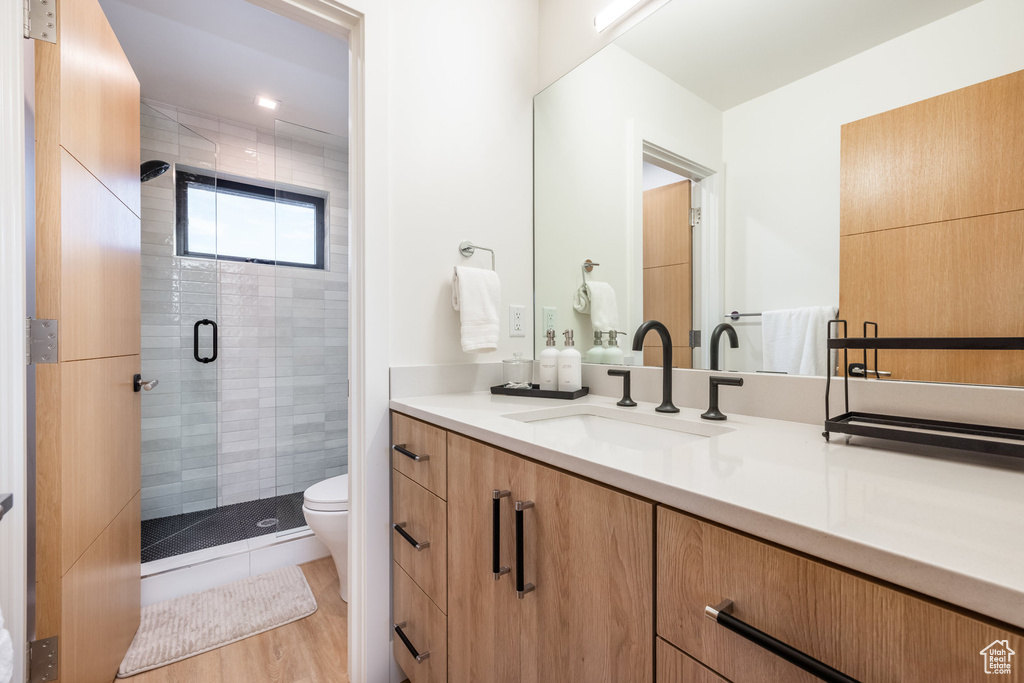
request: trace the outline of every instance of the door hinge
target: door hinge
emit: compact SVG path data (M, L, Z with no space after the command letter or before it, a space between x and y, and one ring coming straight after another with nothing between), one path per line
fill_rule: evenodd
M24 38L35 39L51 43L56 43L57 33L57 23L56 4L55 0L24 0Z
M690 226L695 227L700 224L701 216L701 207L690 208Z
M701 345L701 330L689 330L689 346L692 348L699 348Z
M32 641L29 645L28 652L28 670L27 683L44 683L57 680L59 672L58 661L58 635L49 638Z
M58 320L40 320L29 318L26 321L26 365L52 363L56 363L58 359Z

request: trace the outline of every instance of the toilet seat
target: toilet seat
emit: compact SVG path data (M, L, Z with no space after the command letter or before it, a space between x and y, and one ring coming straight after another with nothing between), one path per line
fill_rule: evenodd
M346 474L326 479L311 486L304 492L304 507L313 511L335 512L348 511L348 476Z

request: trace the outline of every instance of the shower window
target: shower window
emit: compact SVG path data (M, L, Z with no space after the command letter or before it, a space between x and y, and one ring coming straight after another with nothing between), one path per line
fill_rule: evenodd
M184 256L320 269L325 269L325 197L209 176L179 168L176 172L176 226L177 256Z

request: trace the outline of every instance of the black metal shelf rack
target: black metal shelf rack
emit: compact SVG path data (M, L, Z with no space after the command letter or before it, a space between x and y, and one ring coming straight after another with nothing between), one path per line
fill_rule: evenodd
M878 350L1024 350L1024 337L966 337L952 338L902 337L879 337L877 324L869 322L864 323L864 338L851 338L847 336L847 321L834 320L829 322L827 348L830 356L832 350L843 350L845 413L831 418L830 405L831 373L826 377L824 438L828 441L832 433L878 438L918 444L974 451L994 455L1024 457L1024 430L1020 429L878 414L850 410L849 391L849 350L863 350L865 379L873 374L878 378L877 366ZM874 350L874 373L867 369L868 350ZM868 336L868 329L873 326L874 336ZM841 326L842 337L837 336Z

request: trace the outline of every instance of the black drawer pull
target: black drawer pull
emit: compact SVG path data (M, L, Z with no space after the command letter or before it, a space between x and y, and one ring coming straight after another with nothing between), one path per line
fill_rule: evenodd
M196 361L204 364L212 362L217 359L218 351L218 327L216 322L208 319L204 319L196 322L194 326L194 357ZM201 357L199 354L199 328L204 325L208 325L212 326L212 355L208 357Z
M502 498L511 496L510 490L501 490L496 489L492 490L493 508L492 547L492 569L493 577L495 581L499 580L503 575L511 571L510 567L501 565L500 562L500 502Z
M731 600L726 600L715 607L705 607L705 615L722 626L822 680L832 683L857 683L859 682L841 672L734 617L730 614L733 604Z
M416 462L421 462L428 461L431 457L428 455L418 455L406 449L406 444L397 444L393 445L393 449L398 452Z
M430 652L419 653L405 634L404 635L403 628L408 624L404 621L393 625L395 633L397 634L418 664L430 657Z
M417 541L407 532L403 529L407 526L407 522L402 522L393 524L393 529L396 531L418 551L421 551L430 547L430 541L422 542L423 543Z
M526 594L536 589L533 583L525 583L524 570L525 559L524 554L524 510L536 507L534 501L515 501L516 528L516 590L518 599L523 599Z

